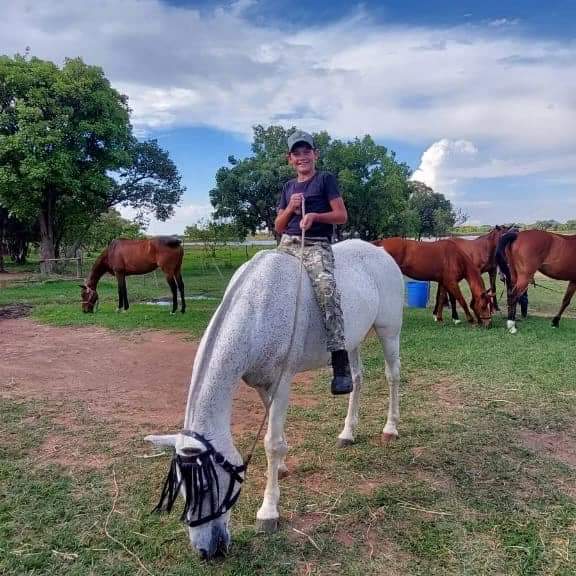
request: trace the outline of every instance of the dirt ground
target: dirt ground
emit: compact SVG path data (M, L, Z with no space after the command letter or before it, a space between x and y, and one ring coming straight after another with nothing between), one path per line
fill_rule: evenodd
M182 425L187 394L197 343L186 339L186 335L157 331L123 334L96 327L64 328L43 325L26 318L0 320L0 397L30 401L49 400L56 413L56 423L66 429L81 431L83 414L104 424L109 423L117 432L119 441L137 437L143 433L168 433L177 431ZM263 409L257 392L241 384L234 400L233 430L236 435L255 432L263 415ZM65 451L73 460L74 453L81 451L83 446L63 448L62 432L46 440L46 451L57 461L65 465ZM314 397L307 389L314 374L301 374L296 382L294 402L301 405L314 404Z

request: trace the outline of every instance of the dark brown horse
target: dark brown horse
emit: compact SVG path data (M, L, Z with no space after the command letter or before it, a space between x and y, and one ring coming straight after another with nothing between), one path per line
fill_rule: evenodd
M178 306L178 288L181 296L181 313L185 312L186 306L184 294L184 286L181 274L181 268L183 256L183 248L179 239L172 237L157 237L149 239L135 240L121 239L113 240L97 259L82 289L82 312L93 312L98 299L96 288L101 277L106 273L110 273L116 277L118 285L118 310L128 310L129 306L126 285L126 276L145 274L159 268L164 272L172 293L172 313L176 313Z
M492 293L486 290L480 273L472 262L453 240L442 240L435 242L421 242L395 237L372 242L378 246L384 248L395 260L404 274L417 280L433 281L438 282L439 286L434 314L437 321L442 321L443 308L446 292L461 305L469 322L475 322L459 287L459 282L465 279L469 285L472 296L471 306L480 324L488 327L491 323Z
M561 315L568 306L576 289L576 235L566 236L539 230L527 230L522 232L513 231L506 233L500 241L496 255L498 264L507 279L508 291L508 328L511 333L517 332L515 323L516 317L516 305L520 297L524 295L537 270L551 278L569 282L560 309L552 321L553 327L558 327Z
M496 252L498 244L501 238L510 228L509 226L495 226L490 232L472 240L458 237L450 237L459 247L472 261L480 273L489 273L490 288L493 294L493 303L495 311L499 310L496 297L496 279L497 273Z

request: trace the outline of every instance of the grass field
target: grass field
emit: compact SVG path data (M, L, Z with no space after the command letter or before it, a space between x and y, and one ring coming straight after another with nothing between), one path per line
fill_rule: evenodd
M378 442L388 401L378 344L371 336L364 347L365 388L356 445L341 451L334 444L346 411L346 402L329 397L325 374L312 383L316 402L311 406L292 405L287 422L291 473L282 483L283 528L274 535L256 534L252 526L263 494L265 459L261 446L257 451L249 479L233 515L233 546L226 560L206 565L192 554L177 516L161 518L151 515L168 463L168 458L140 459L131 456L145 453L139 435L108 454L113 464L85 472L35 460L35 448L44 436L59 427L58 408L49 402L0 400L0 575L120 575L146 574L131 556L105 535L104 529L118 488L115 513L110 515L107 531L134 551L154 575L277 575L300 574L394 575L475 574L570 575L576 573L576 394L576 321L568 313L559 330L550 328L549 319L559 305L564 284L538 279L544 287L530 289L531 317L520 324L517 336L507 334L504 320L497 316L492 330L432 323L430 311L407 309L402 339L402 385L400 438L393 446L381 447ZM189 314L170 316L166 308L143 303L169 294L162 278L128 278L128 292L133 305L127 314L115 313L115 284L108 280L102 285L100 312L84 316L79 310L79 288L72 282L47 282L0 287L0 304L25 303L33 305L32 319L62 326L93 324L119 330L168 329L200 336L234 268L247 258L243 248L221 256L216 267L203 264L199 253L187 253L184 275L188 294L215 298L189 301ZM66 432L86 437L91 451L102 450L118 431L94 418L86 405L74 406L83 428ZM242 437L238 445L247 447L250 437Z

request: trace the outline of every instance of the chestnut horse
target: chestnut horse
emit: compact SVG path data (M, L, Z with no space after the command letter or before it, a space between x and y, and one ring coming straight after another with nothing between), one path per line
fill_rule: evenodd
M472 296L471 306L479 323L487 327L491 325L491 315L492 295L490 290L486 290L480 273L471 260L458 246L453 240L442 240L434 242L422 242L395 237L372 242L377 246L384 248L394 259L404 274L417 280L434 281L439 284L434 315L437 321L442 322L443 308L446 292L461 305L469 322L475 322L459 287L459 281L465 279L469 285Z
M97 259L85 283L81 288L82 306L83 312L93 312L95 304L98 300L97 285L101 277L108 272L116 277L118 285L118 311L125 310L129 308L126 284L126 276L145 274L159 268L164 272L172 293L172 314L178 310L178 288L181 296L181 313L185 312L186 306L184 294L184 286L181 274L181 268L183 256L183 248L179 239L172 237L154 237L154 238L138 240L120 239L113 240Z
M474 239L468 239L457 237L449 238L456 243L459 247L472 261L480 273L489 273L490 288L493 294L493 304L495 312L499 310L496 297L496 279L497 273L496 252L499 241L505 232L511 229L509 226L495 226L490 232Z
M496 256L499 267L506 276L508 288L508 328L511 333L517 332L515 323L516 317L516 305L520 297L526 292L528 286L537 270L553 279L564 280L569 282L559 310L552 322L553 327L558 327L562 313L568 306L576 289L576 235L565 236L540 230L527 230L522 232L513 231L506 233L500 240Z

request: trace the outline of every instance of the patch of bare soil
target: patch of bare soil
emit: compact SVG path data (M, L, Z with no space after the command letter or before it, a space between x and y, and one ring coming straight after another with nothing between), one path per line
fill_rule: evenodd
M466 406L458 382L446 377L447 378L442 378L433 383L432 390L438 401L444 409L453 410L461 410Z
M576 435L573 431L553 432L537 432L530 430L525 430L519 433L521 444L526 448L534 452L539 453L552 458L568 466L576 469Z
M32 307L31 305L21 304L16 304L12 305L0 306L0 320L14 319L26 316L29 314Z
M198 345L177 334L157 331L123 334L96 327L64 328L41 325L26 319L9 319L2 322L0 330L0 397L22 400L48 400L58 413L55 429L45 440L42 449L46 457L64 464L76 464L82 455L93 451L95 439L86 437L82 417L111 426L100 452L109 452L108 459L121 450L126 441L136 439L147 433L167 433L177 431L182 424L194 357ZM259 394L243 384L238 389L234 402L233 428L235 435L255 434L264 413ZM302 392L304 406L312 404L309 375L303 375L297 382L294 397L297 403ZM95 464L107 460L103 454L96 458Z

